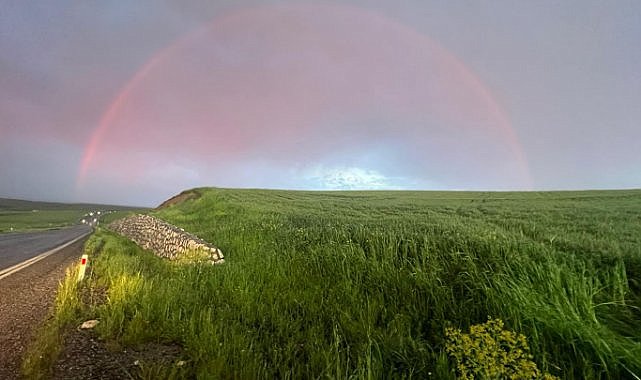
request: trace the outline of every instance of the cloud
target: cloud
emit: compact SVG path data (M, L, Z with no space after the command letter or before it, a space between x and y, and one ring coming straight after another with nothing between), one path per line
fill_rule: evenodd
M53 201L74 201L73 182L76 163L80 156L81 152L77 147L62 141L50 139L26 139L14 138L10 140L0 140L0 197L9 197Z
M578 8L574 2L526 6L522 4L476 7L410 2L403 3L359 0L300 5L290 0L269 1L141 0L68 6L52 2L4 1L0 18L0 128L0 196L40 199L154 205L187 187L202 186L307 189L435 189L502 190L527 188L528 174L486 95L494 93L524 146L537 189L636 187L641 186L641 157L639 153L641 78L638 68L641 49L632 49L641 31L637 18L640 2L618 7L596 4ZM84 188L73 187L84 149L110 105L135 74L151 59L178 41L183 41L133 88L98 147ZM455 53L463 64L453 64L438 52L445 49ZM585 28L583 20L598 15L601 28ZM570 11L583 15L573 21L564 16ZM464 65L479 78L465 75ZM466 25L452 31L452 25Z
M375 170L365 169L357 167L327 167L320 165L307 171L304 176L305 179L308 183L310 188L326 190L366 190L401 189L400 185L394 183L393 179L389 178Z

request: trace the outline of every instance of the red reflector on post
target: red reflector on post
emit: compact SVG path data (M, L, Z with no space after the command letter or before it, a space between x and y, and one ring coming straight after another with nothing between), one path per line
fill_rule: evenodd
M88 255L84 254L83 254L81 258L81 262L79 267L78 268L78 282L82 281L84 278L88 260Z

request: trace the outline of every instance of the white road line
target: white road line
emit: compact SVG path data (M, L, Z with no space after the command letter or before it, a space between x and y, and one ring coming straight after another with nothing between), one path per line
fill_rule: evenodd
M92 232L88 232L75 239L41 254L10 267L2 270L0 270L0 280L29 266L57 252L78 241L91 233Z

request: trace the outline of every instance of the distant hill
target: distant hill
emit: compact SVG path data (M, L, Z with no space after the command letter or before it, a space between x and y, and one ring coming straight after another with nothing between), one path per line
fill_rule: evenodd
M66 203L44 202L4 198L0 198L0 233L9 232L35 230L40 230L64 227L80 223L85 217L85 216L93 211L116 211L118 212L108 214L107 221L116 217L133 211L142 210L144 208L136 207L81 203Z
M77 209L86 210L100 209L119 210L132 210L141 209L141 207L120 206L114 205L95 204L85 203L61 203L34 201L17 199L5 198L0 198L0 211L27 211L36 210L47 211Z

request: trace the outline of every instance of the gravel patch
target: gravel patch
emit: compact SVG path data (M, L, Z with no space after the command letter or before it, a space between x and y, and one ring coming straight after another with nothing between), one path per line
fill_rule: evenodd
M64 278L66 269L81 257L85 238L60 251L20 271L0 280L0 379L10 380L19 378L22 358L38 329L52 314L52 307L59 284Z
M76 329L67 332L63 350L53 368L53 379L82 380L136 379L141 377L141 372L146 365L162 365L169 366L176 365L182 351L181 346L152 343L146 344L137 348L124 348L115 346L99 338L93 330Z

